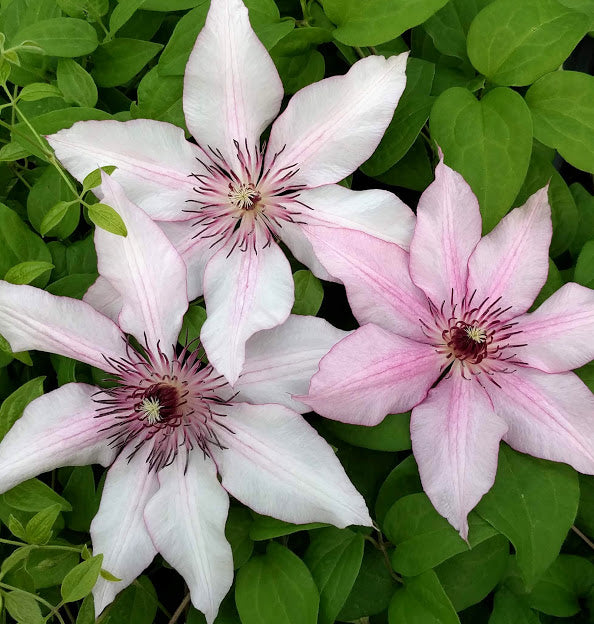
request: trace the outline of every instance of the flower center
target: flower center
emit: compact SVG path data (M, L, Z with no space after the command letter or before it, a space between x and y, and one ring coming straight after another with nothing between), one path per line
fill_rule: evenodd
M140 419L145 421L148 426L152 426L164 422L170 423L171 419L181 417L181 409L179 393L176 387L170 384L161 382L151 385L144 393L142 400L136 405L135 409L140 415Z
M469 325L463 321L459 321L445 334L444 339L449 338L447 344L452 350L453 355L459 360L469 360L474 363L480 363L487 354L487 335L485 330L473 325Z
M246 183L234 184L230 183L228 196L232 204L241 210L248 211L255 209L262 198L260 193L252 183L244 184Z

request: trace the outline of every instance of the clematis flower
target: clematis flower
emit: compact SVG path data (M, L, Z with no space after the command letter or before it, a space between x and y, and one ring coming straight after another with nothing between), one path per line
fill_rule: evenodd
M552 230L546 187L538 191L522 207L512 210L491 232L481 239L481 219L477 199L462 177L440 161L434 181L420 197L415 232L408 253L396 246L353 232L336 232L332 241L320 235L315 251L330 271L344 281L351 306L361 327L336 345L321 361L319 372L313 376L308 396L299 398L323 416L349 423L376 425L389 413L411 412L412 447L424 489L438 511L467 539L467 515L494 483L500 439L522 453L569 464L582 473L594 474L594 395L571 370L585 364L594 357L594 291L573 283L565 284L534 312L527 312L545 282L548 270L548 251ZM347 248L360 259L353 267L342 252Z
M0 444L0 493L37 474L65 465L110 464L99 510L90 527L94 553L104 553L103 566L122 581L111 582L100 579L94 589L96 614L139 575L158 552L183 576L190 590L192 602L212 622L233 578L232 554L224 532L229 503L227 492L256 511L293 523L326 522L342 527L349 524L372 524L363 499L353 487L329 445L298 415L309 408L291 398L291 393L304 392L321 356L345 334L319 318L291 316L285 324L251 339L247 346L246 367L233 391L224 378L200 359L201 351L174 350L187 304L185 264L161 230L142 210L128 201L116 183L104 176L104 195L125 221L129 235L125 239L97 228L95 237L100 275L119 293L121 306L106 302L101 313L86 302L54 296L40 289L0 282L0 331L15 350L38 349L77 359L106 371L116 385L106 390L81 383L69 383L33 401Z
M320 223L338 229L353 228L407 247L415 220L411 211L390 192L378 190L352 191L336 184L371 156L390 121L405 84L406 54L391 57L371 56L356 62L346 75L331 77L306 87L294 95L283 113L272 126L267 147L260 143L261 134L279 113L284 91L272 59L251 28L247 10L240 0L213 0L205 23L186 66L183 103L187 125L198 145L186 141L182 129L167 123L144 119L128 121L85 121L47 137L61 163L79 180L101 165L117 165L113 178L123 186L128 197L160 222L188 265L190 300L204 293L208 315L201 338L211 363L234 384L243 365L245 341L253 334L286 321L293 303L293 283L289 264L278 243L279 239L322 279L330 278L313 253L308 237L309 229Z

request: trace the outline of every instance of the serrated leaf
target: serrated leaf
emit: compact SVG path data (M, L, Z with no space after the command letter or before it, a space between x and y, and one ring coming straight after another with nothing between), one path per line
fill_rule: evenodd
M319 310L321 306L324 294L323 287L319 279L312 274L310 270L298 270L293 276L295 288L295 301L291 312L294 314L315 316Z
M29 261L20 263L10 268L4 276L4 280L10 283L22 285L29 284L38 277L44 274L45 272L50 271L54 268L53 264L48 262L34 261Z
M67 603L80 600L89 594L92 590L99 576L103 559L103 555L99 554L79 564L68 573L61 584L61 593L63 601Z
M35 514L28 523L25 530L27 542L33 544L44 544L48 542L52 535L52 528L61 511L61 506L57 504L49 507Z
M88 212L90 220L97 226L113 234L120 236L127 236L127 229L120 215L112 208L106 204L98 203L97 204L93 204L88 207Z

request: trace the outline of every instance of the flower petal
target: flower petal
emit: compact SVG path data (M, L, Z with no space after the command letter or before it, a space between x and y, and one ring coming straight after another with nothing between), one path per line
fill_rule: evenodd
M54 296L40 289L24 285L14 285L0 280L0 332L9 342L13 351L39 350L66 356L105 370L111 370L105 358L121 358L126 356L124 336L116 324L95 310L89 304L71 298Z
M410 273L413 280L438 308L445 301L449 303L452 296L455 303L460 302L465 295L468 271L468 260L481 237L482 222L477 198L468 184L461 175L443 163L443 156L435 169L435 181L425 190L420 199L417 210L417 223L411 244Z
M509 431L503 439L516 450L549 460L563 462L586 474L594 474L594 396L578 377L572 373L549 374L530 368L521 367L501 380L501 388L490 383L486 388L492 400L496 413L508 423Z
M89 288L83 297L83 301L90 305L96 310L116 323L117 323L120 312L122 308L122 297L118 292L105 277L99 276L93 284Z
M351 524L372 526L364 500L352 485L330 446L300 415L280 405L254 405L236 403L224 409L225 414L224 427L216 432L224 448L213 448L213 454L221 475L223 487L236 498L259 513L297 524L313 522L328 522L341 528Z
M212 0L206 22L197 39L185 70L183 102L187 125L199 145L219 149L230 163L235 159L236 149L233 144L234 140L251 149L259 145L259 136L279 112L283 94L283 86L272 59L252 29L248 16L248 11L240 0Z
M594 358L594 294L593 290L574 283L568 283L561 287L535 311L513 319L518 323L513 329L522 333L517 336L517 342L526 343L518 352L518 358L528 363L529 366L538 368L549 373L564 372L584 365Z
M155 472L149 472L147 458L151 445L145 445L129 460L131 447L124 449L108 472L102 494L99 510L92 522L90 530L94 554L104 554L102 567L121 580L117 582L108 581L99 576L93 591L96 617L114 600L117 594L133 582L152 561L157 552L145 525L143 515L146 504L158 489L158 481Z
M193 605L205 614L208 624L212 624L217 614L219 605L231 586L233 578L233 563L231 549L226 539L224 530L229 506L228 496L218 482L215 467L210 458L204 457L200 449L187 455L180 452L172 464L160 470L158 474L160 488L145 508L145 522L155 546L169 564L181 574L189 588Z
M390 121L406 83L405 71L408 52L393 57L371 56L360 60L343 76L334 76L306 86L294 95L284 112L273 125L267 150L267 164L277 171L285 167L299 167L298 173L292 178L292 182L313 187L334 183L343 179L370 157L379 143Z
M176 344L183 318L188 306L186 278L186 265L164 233L150 217L126 197L121 186L107 175L102 173L102 184L106 202L114 208L122 218L128 230L127 236L118 236L100 228L95 229L95 244L97 252L99 273L109 281L122 297L122 307L119 317L119 325L124 331L133 335L142 343L146 340L149 348L156 351L158 343L165 350Z
M360 328L334 346L321 361L319 371L313 376L308 395L295 397L311 407L322 416L343 422L371 426L380 423L387 414L406 412L425 398L429 389L440 373L442 359L431 345L414 341L392 333L371 323Z
M283 405L299 413L310 411L309 407L293 399L292 394L306 394L312 375L317 371L320 359L339 341L347 336L347 332L337 329L323 319L307 316L291 315L284 324L270 330L257 333L246 343L246 357L243 371L234 388L240 392L236 400L259 404L274 403Z
M266 247L258 239L245 252L236 248L230 255L227 247L220 249L208 263L205 274L204 284L207 319L202 328L201 339L210 362L232 385L237 381L245 360L245 342L256 332L274 327L287 319L294 301L294 286L289 263L277 244L273 241Z
M312 209L304 213L303 218L309 226L321 225L364 232L382 240L395 243L408 250L415 226L415 217L411 209L393 194L387 191L374 189L359 191L354 191L339 185L327 185L312 189L306 189L300 192L299 200ZM278 232L282 238L283 231Z
M192 217L191 213L183 213L187 206L186 201L194 196L195 180L188 175L202 169L195 157L203 157L202 152L194 145L186 141L183 130L171 124L152 120L139 119L125 122L111 121L83 121L47 137L59 160L73 176L81 182L91 172L102 166L116 166L113 178L123 186L128 197L156 219L169 220L185 220Z
M208 262L218 249L213 243L211 238L194 237L197 232L186 222L160 222L159 225L182 258L187 266L187 276L188 298L191 301L202 295L205 268Z
M551 214L547 195L548 187L544 187L529 198L524 206L515 209L505 216L497 226L479 242L469 261L468 293L476 292L474 300L477 304L487 298L493 301L501 297L503 307L510 307L506 315L502 319L513 317L526 311L531 305L546 281L548 270L548 251L552 235Z
M411 436L413 452L418 466L423 488L437 511L449 521L460 533L464 540L468 537L467 515L494 483L497 467L499 443L507 430L505 422L495 414L490 399L480 384L474 379L465 379L455 370L451 377L443 380L429 392L427 399L413 409L411 417Z
M395 244L385 242L360 232L317 226L307 228L307 234L317 256L329 272L344 283L351 308L360 324L372 323L406 337L427 342L422 323L431 327L434 322L424 293L411 281L408 271L409 254Z
M96 417L95 404L92 397L98 390L95 386L77 383L70 383L36 399L27 406L22 416L7 433L0 444L0 493L8 490L25 480L61 466L76 466L97 463L105 466L110 464L117 453L107 445L107 432L100 432L105 426L105 421Z

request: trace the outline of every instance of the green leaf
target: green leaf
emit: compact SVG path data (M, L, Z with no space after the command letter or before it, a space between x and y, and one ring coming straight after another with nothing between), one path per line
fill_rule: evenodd
M158 603L155 588L146 576L141 576L129 587L119 594L110 608L110 622L113 624L142 624L153 622L156 614Z
M454 87L441 94L433 106L430 122L432 136L444 152L446 163L463 176L477 196L483 220L483 229L485 233L491 230L510 208L521 186L527 171L532 147L532 138L530 113L522 97L511 89L499 88L490 91L480 102L466 89Z
M28 523L25 529L27 542L31 544L46 544L52 536L52 528L61 511L61 505L55 504L35 514Z
M589 288L594 288L594 240L587 242L583 247L576 264L574 275L574 281Z
M73 201L59 201L46 212L39 226L39 230L43 237L44 236L48 235L52 230L60 225L67 215L71 206L73 205Z
M570 9L555 0L495 0L481 11L471 24L468 34L468 54L473 66L493 82L501 85L520 86L530 84L545 74L559 67L591 27L592 23L585 15Z
M579 488L576 472L565 464L549 462L513 451L507 445L501 444L497 476L492 489L483 496L476 509L479 514L512 542L517 552L517 562L526 583L529 588L556 558L576 515L579 498Z
M21 522L11 514L8 520L8 527L11 533L21 540L26 541L26 534L25 529Z
M407 66L407 82L405 90L398 103L394 116L374 154L362 165L361 169L366 175L375 176L385 172L395 164L408 152L427 120L435 98L430 96L435 67L433 63L419 59L409 58Z
M273 57L278 71L283 83L283 88L287 94L292 94L304 87L323 78L325 73L325 60L323 55L317 50L310 50L298 56L277 56Z
M299 270L293 274L295 289L295 302L292 309L292 313L294 314L315 316L319 310L321 306L324 294L323 288L320 280L313 275L310 270Z
M109 175L110 175L115 171L116 167L114 166L104 166L94 170L85 176L82 183L83 187L83 193L85 193L92 189L98 187L101 183L101 173L104 172Z
M204 307L196 304L191 304L188 309L184 317L178 340L181 345L190 345L190 350L193 351L201 344L198 341L202 326L206 320L206 311Z
M559 71L548 74L532 85L526 94L526 101L532 113L535 137L544 144L556 149L570 164L585 171L594 172L594 111L590 103L594 100L594 77L580 72L570 71Z
M95 612L93 596L94 595L90 594L85 597L78 612L76 620L76 624L95 624Z
M145 0L120 0L110 16L109 27L110 35L114 36L119 29L126 24L143 3Z
M100 554L93 557L79 564L68 573L61 584L61 593L63 601L67 603L81 600L91 592L99 576L104 555Z
M396 500L410 494L421 492L422 488L417 466L413 455L411 454L393 469L385 480L380 489L377 496L375 506L375 512L378 523L383 524L387 513Z
M304 559L318 588L320 596L320 606L318 618L318 624L333 624L351 591L361 567L364 550L364 539L362 534L354 532L348 529L338 529L334 527L327 527L319 530L312 534L310 544L305 554Z
M4 494L4 501L10 506L18 510L30 512L37 512L43 510L57 503L63 511L71 511L71 505L63 498L48 486L44 483L37 479L31 479L21 483Z
M133 78L162 48L161 44L135 39L119 38L100 45L94 55L94 67L91 74L99 87L112 87L124 84Z
M57 17L51 19L41 20L19 30L12 42L14 46L26 41L33 41L36 45L40 46L47 55L61 57L76 57L89 54L97 48L98 42L96 30L89 24L81 19Z
M57 69L57 84L66 102L78 105L79 106L92 108L96 105L98 97L97 88L90 74L79 64L71 59L59 59Z
M82 18L88 17L92 20L96 20L107 13L109 9L109 4L108 0L58 0L58 4L66 14L71 17Z
M18 143L12 141L4 145L0 150L0 161L5 162L10 162L24 158L25 158L31 155L31 152L26 148L25 148Z
M4 280L13 284L29 284L38 277L53 269L54 265L48 262L38 261L27 261L11 267L4 276Z
M99 507L100 497L96 492L92 466L81 466L74 468L64 487L63 496L72 504L72 512L65 514L65 521L68 528L76 531L85 532L89 532L90 523L97 512Z
M172 11L183 10L195 7L205 2L205 0L144 0L142 7L144 10L157 11L164 11L168 12Z
M396 591L389 607L388 618L389 624L398 624L406 622L406 624L459 624L460 621L452 605L438 579L434 571L429 570L413 578L405 579L403 588Z
M493 536L497 532L473 512L469 516L469 545L464 541L456 530L435 510L425 493L417 493L400 498L392 506L386 515L383 524L384 533L397 548L392 557L392 563L395 570L406 576L414 576L434 567L457 554L465 552L477 545Z
M253 542L250 536L250 528L253 522L252 515L246 508L240 507L230 507L225 529L225 535L232 549L234 569L238 569L248 561L253 551Z
M267 516L256 514L249 533L251 539L255 541L261 541L292 534L296 532L328 526L322 523L293 524Z
M44 622L39 605L33 595L23 591L15 590L4 594L6 611L20 624L41 624Z
M318 591L309 571L303 561L292 552L275 542L270 542L265 555L254 557L240 569L237 575L235 594L236 603L242 624L316 624L319 600Z
M564 284L564 282L560 272L554 262L549 258L549 269L546 282L531 307L530 311L532 311L538 307Z
M388 414L380 424L373 426L354 425L328 420L324 421L323 426L339 438L355 446L382 451L394 451L407 450L411 448L410 431L410 413L404 414Z
M580 496L580 501L576 523L579 528L588 535L594 536L594 477L590 475L585 475L579 474ZM584 368L589 368L590 372L590 379L594 379L594 362L581 369L580 377L585 381L583 374ZM592 390L592 380L588 385Z
M489 620L488 624L540 624L539 618L522 599L514 594L506 588L502 587L494 594L494 605L492 614Z
M396 164L387 171L375 177L382 182L393 186L397 186L418 191L423 191L431 182L434 178L433 167L429 159L425 142L422 136L419 136L413 144L405 156L399 160Z
M62 94L59 88L53 85L45 83L31 83L22 89L19 94L19 99L28 102L36 101L41 99L53 97L62 97Z
M111 207L105 204L97 203L89 206L88 211L89 219L97 226L109 232L119 236L127 236L127 229L120 215Z
M400 0L396 3L392 0L368 0L364 2L357 0L324 0L323 4L326 14L337 26L333 36L339 41L350 46L374 46L388 41L397 37L412 27L422 23L446 4L447 0Z
M387 568L383 554L370 544L366 543L361 567L350 594L340 612L337 619L342 622L355 620L380 613L387 609L397 584Z
M24 410L29 403L43 394L43 383L46 376L41 376L27 382L6 398L0 406L0 440L5 436L12 426L21 416Z
M445 561L436 568L435 572L441 584L457 612L461 611L483 600L499 582L505 573L509 557L509 542L503 535L496 535L473 547L471 550L459 554Z
M576 232L570 245L570 252L575 259L578 256L584 244L590 240L594 240L594 196L589 193L582 185L576 182L572 184L569 188L577 208L578 214L578 220Z
M85 293L98 277L97 273L91 274L75 274L69 275L55 281L46 288L49 293L58 296L64 296L77 299L82 299Z
M137 105L133 104L130 109L133 118L148 118L171 123L185 129L185 119L182 104L183 76L162 75L160 71L161 63L146 73L138 85L137 94L138 101Z
M41 548L35 548L31 553L26 562L25 567L27 571L31 576L37 589L59 586L66 574L79 563L80 557L76 552Z

